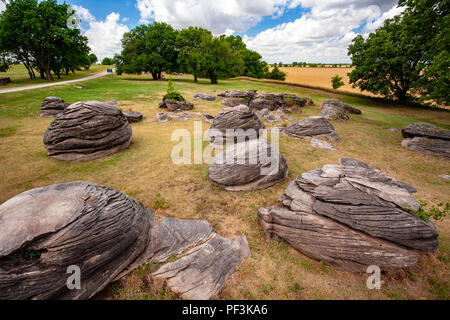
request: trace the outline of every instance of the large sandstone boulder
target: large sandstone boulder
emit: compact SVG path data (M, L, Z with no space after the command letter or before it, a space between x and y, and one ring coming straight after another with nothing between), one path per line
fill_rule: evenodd
M353 107L345 103L338 100L328 100L324 102L320 116L321 116L329 120L350 120L349 114L357 114L359 115L363 113L360 109Z
M254 140L259 136L259 131L265 128L264 124L248 106L242 105L232 108L227 108L221 111L214 119L209 134L212 143L223 144L229 139L233 139L244 133L250 133L254 134Z
M130 146L132 134L132 130L125 115L117 108L111 105L96 101L87 101L85 102L78 102L69 106L64 112L58 115L50 125L44 136L44 143L49 156L60 160L69 161L74 161L93 160L113 154Z
M439 247L438 233L432 221L424 221L410 210L418 210L420 206L411 194L417 191L411 186L400 182L357 160L351 159L341 159L341 166L331 165L304 174L291 183L281 198L282 207L261 208L259 213L262 226L268 237L278 236L306 255L346 270L365 272L368 266L375 265L385 269L410 267L417 263L419 257L417 251L433 252Z
M410 150L428 154L450 159L450 130L443 130L433 125L421 124L412 124L403 129L402 133L405 138L401 145Z
M209 169L209 179L215 184L224 188L229 191L245 191L263 189L268 188L278 183L287 177L288 173L288 168L285 158L271 145L267 141L261 140L250 140L252 141L238 143L216 156Z
M167 218L157 219L153 213L129 197L112 189L85 182L73 182L33 190L23 193L0 205L0 299L39 299L89 299L102 290L110 283L119 280L145 262L162 266L152 275L158 278L167 279L168 287L186 299L208 299L219 292L227 279L244 258L251 256L245 236L229 240L214 233L209 223L205 221L190 221ZM68 270L72 265L81 269L81 289L69 290L66 283L69 277Z
M322 117L309 117L309 118L299 121L288 126L283 132L287 135L294 138L316 138L325 137L332 141L338 141L339 137L333 126L329 121Z
M189 111L193 110L194 106L193 104L186 101L179 101L181 102L169 100L164 100L159 106L160 107L158 108L167 109L171 112L178 112Z
M62 99L58 97L55 97L51 96L46 98L45 98L42 104L40 112L40 116L46 117L47 116L55 116L63 112L70 105L67 103Z

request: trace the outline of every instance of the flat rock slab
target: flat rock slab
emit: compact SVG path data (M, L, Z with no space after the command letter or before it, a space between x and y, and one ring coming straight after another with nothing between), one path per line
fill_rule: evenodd
M269 237L276 235L286 240L299 250L307 255L348 270L361 270L370 265L377 265L384 268L392 268L412 266L417 262L418 257L416 251L433 252L439 247L438 232L432 222L422 220L408 209L419 210L420 206L411 194L417 191L413 187L388 176L355 159L341 159L341 166L331 165L304 174L291 183L279 200L284 205L279 208L263 208L260 214L262 225Z
M309 118L299 121L288 126L284 131L285 134L291 137L296 138L316 138L325 137L331 141L338 141L339 137L332 124L326 119L322 117L309 117Z
M224 106L231 107L235 107L241 105L248 105L249 103L249 101L243 98L226 98L222 100L221 104Z
M159 122L176 121L184 121L193 119L193 117L192 115L188 113L183 112L181 113L158 113L157 115L157 119Z
M211 102L216 100L216 97L211 95L203 94L197 94L193 97L198 100Z
M97 101L86 101L84 102L78 102L69 106L65 111L57 116L51 124L44 136L44 144L50 157L66 161L81 161L98 159L118 152L129 147L131 143L132 130L125 115L116 107Z
M166 109L167 109L171 112L177 112L190 111L194 109L194 105L193 104L186 101L182 101L178 102L177 101L165 100L159 106L159 108Z
M238 237L231 241L214 233L209 223L205 221L189 221L163 217L159 223L154 213L124 194L106 187L84 182L74 182L27 191L0 205L0 300L46 299L79 300L91 298L112 282L117 281L145 262L163 264L154 276L168 280L168 286L187 299L208 299L219 292L227 279L244 258L251 256L245 236ZM66 284L68 277L67 268L74 265L80 267L82 278L80 290L69 290Z
M229 191L243 191L256 190L268 188L278 183L286 178L288 174L288 169L286 159L271 145L267 141L261 140L250 140L252 141L239 143L227 148L227 150L215 157L209 169L209 178L211 182L224 188Z
M311 146L318 148L332 151L336 151L336 149L331 143L324 141L323 141L319 139L311 139Z
M441 178L446 180L450 180L450 175L442 175L438 176L441 177Z
M302 112L301 108L307 106L314 104L312 100L308 98L301 98L295 95L290 94L266 93L255 96L251 101L249 105L253 110L257 110L268 109L271 111L278 110L284 110L288 108L295 109L298 114Z
M402 130L402 133L405 138L402 143L402 146L409 150L440 157L450 159L450 130L444 130L432 125L416 123L408 126Z
M42 104L40 112L40 116L44 117L49 116L55 116L65 111L65 109L70 105L67 103L62 99L58 97L51 96L46 98L45 98Z
M213 124L215 118L216 117L210 114L205 113L205 114L202 115L202 119L206 122L211 123L209 124Z
M131 111L122 110L122 112L126 117L129 123L135 123L139 122L143 120L143 114L139 112L135 112Z
M209 135L211 139L211 143L222 144L228 140L238 138L239 136L248 132L248 130L252 130L252 134L254 135L253 139L259 138L259 131L265 128L264 124L252 110L247 106L241 105L233 108L227 108L223 110L214 118L212 126L209 131Z
M236 90L231 90L220 94L217 96L224 98L244 98L248 101L250 101L257 95L257 91L255 90L244 91Z

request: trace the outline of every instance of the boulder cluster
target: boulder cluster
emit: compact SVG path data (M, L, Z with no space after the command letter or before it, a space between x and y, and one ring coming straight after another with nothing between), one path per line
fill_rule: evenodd
M261 208L259 212L260 221L269 240L275 236L283 239L307 256L350 271L365 272L368 266L375 265L383 269L401 268L413 266L418 262L419 256L418 252L433 252L439 247L438 233L432 221L423 221L415 212L421 208L412 195L416 190L411 186L388 176L360 161L353 159L341 159L341 165L327 165L322 168L303 174L290 184L280 199L282 206Z
M440 157L450 159L450 130L442 130L435 126L427 124L420 124L416 123L408 126L401 131L405 139L402 141L402 146L409 150L415 151Z
M57 115L48 128L44 136L44 144L50 157L66 161L74 161L93 160L107 156L129 147L131 143L132 131L126 116L115 106L97 101L84 101L75 103L66 108L64 112Z
M314 104L312 100L308 98L300 98L295 95L289 94L273 94L275 93L257 94L257 90L243 91L234 90L232 91L227 91L219 95L219 97L223 97L222 104L229 107L234 107L240 105L247 105L253 110L257 111L258 110L268 109L269 111L282 110L287 113L295 112L302 113L301 108L307 106Z
M220 291L226 281L243 259L251 255L245 235L229 240L213 232L210 224L205 221L191 221L168 218L157 219L154 213L129 197L112 189L85 182L72 182L28 191L0 205L0 300L44 299L79 300L92 298L110 283L119 280L145 262L160 266L153 277L167 280L168 287L183 298L196 300L209 299ZM80 290L70 290L67 285L69 266L79 267L82 277Z

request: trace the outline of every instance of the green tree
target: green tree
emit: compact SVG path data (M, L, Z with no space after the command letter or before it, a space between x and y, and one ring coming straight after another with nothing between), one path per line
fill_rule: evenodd
M271 72L266 73L265 78L268 79L276 80L285 81L287 74L279 69L278 66L275 66Z
M203 37L201 45L203 49L203 54L200 61L200 65L201 75L211 80L211 84L217 84L219 79L226 78L242 74L243 68L243 60L239 52L232 50L230 43L226 39L224 35L219 37Z
M105 57L102 61L102 65L113 65L114 63L113 59L112 59L109 57Z
M449 94L449 68L450 22L448 12L449 0L401 0L398 5L406 5L406 10L400 15L386 21L384 25L371 34L366 40L360 35L354 39L349 51L355 70L349 74L350 80L354 87L400 101L410 100L415 101L419 95L421 101L432 99L441 103L450 103Z
M0 14L0 52L4 52L18 62L23 64L28 71L31 80L37 77L33 69L39 70L41 77L53 81L52 71L59 75L62 70L73 70L89 65L88 56L89 50L86 37L82 36L79 29L71 29L66 25L69 17L67 4L59 5L56 0L39 1L35 0L11 0L6 6L5 11Z
M93 53L92 52L89 56L89 61L90 59L91 64L94 64L98 62L98 60L97 56Z
M178 50L178 64L180 71L186 73L194 75L194 81L198 83L198 78L200 75L200 63L204 52L204 48L201 43L213 37L210 31L202 28L194 27L190 27L182 30L178 33L176 40L176 46Z
M177 68L177 58L176 41L177 33L169 24L156 22L150 25L142 25L137 27L124 35L122 42L123 46L122 57L122 61L118 68L118 74L129 73L141 74L143 72L150 72L155 80L161 79L163 72L174 72Z
M338 75L337 75L333 77L331 81L332 83L333 89L337 90L338 89L344 85L345 84L342 80L344 79Z

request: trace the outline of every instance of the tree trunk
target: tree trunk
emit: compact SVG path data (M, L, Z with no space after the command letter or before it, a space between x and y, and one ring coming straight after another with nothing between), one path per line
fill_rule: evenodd
M40 77L42 80L46 80L46 76L44 70L40 69Z
M153 79L154 80L158 80L158 74L156 73L151 72Z
M162 76L162 72L160 72L162 71L158 72L158 80L161 80Z
M198 77L195 73L194 78L194 82L197 83L198 81Z

